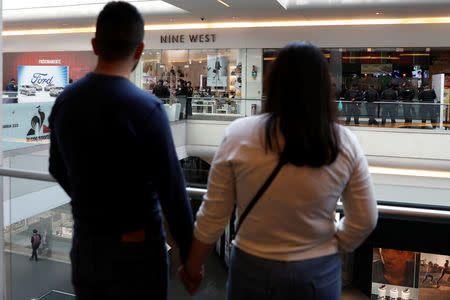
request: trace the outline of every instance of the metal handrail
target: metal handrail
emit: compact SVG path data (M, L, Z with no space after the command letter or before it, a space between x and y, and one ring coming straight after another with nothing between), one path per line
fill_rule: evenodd
M392 215L402 217L410 217L424 219L432 219L446 221L450 221L450 210L443 210L419 208L384 205L377 205L378 211L380 215ZM13 177L18 178L52 182L57 182L50 174L46 172L32 171L20 169L4 168L0 168L0 176ZM205 189L187 187L187 191L190 196L201 197L206 194L207 190ZM339 202L336 210L343 211L343 204Z
M46 172L33 171L20 169L6 168L0 168L0 176L13 177L18 178L35 180L51 182L56 182L56 179L48 173Z
M392 101L384 101L380 100L380 101L369 102L365 100L354 101L342 99L343 100L333 100L333 102L338 103L340 102L343 103L366 104L368 103L379 104L395 104L399 105L403 104L410 105L425 105L444 106L450 106L450 103L427 102L417 101L394 100Z

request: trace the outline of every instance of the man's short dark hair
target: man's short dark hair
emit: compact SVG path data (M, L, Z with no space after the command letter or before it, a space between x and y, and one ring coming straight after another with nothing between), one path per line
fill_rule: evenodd
M37 233L38 232L37 229L33 229L33 233Z
M138 45L143 41L144 35L144 21L141 15L135 7L127 2L119 1L117 2L108 2L100 13L97 19L95 36L96 40L97 49L99 57L108 60L119 60L131 56Z
M157 81L159 82L157 83L163 84L165 82L161 79Z

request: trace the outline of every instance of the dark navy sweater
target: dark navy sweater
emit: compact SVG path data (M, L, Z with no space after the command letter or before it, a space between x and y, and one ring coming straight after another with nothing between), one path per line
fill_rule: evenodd
M122 77L90 73L83 78L68 86L55 102L49 120L51 132L50 161L49 171L57 180L70 197L75 225L75 231L80 225L93 234L100 232L131 232L156 223L161 207L169 225L170 230L180 249L183 261L187 256L193 235L193 219L191 209L186 192L185 182L175 149L166 113L160 100L135 86L127 79Z

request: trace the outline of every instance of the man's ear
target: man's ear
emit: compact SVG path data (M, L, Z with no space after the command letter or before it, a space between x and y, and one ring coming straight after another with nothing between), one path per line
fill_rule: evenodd
M141 42L136 49L134 56L135 61L136 60L139 60L141 57L144 49L144 45L145 46L143 42Z
M96 39L94 38L91 39L91 43L93 50L94 54L98 56L98 51L96 43Z

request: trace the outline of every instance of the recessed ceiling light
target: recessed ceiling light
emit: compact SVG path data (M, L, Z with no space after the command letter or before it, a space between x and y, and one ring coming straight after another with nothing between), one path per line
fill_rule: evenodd
M381 15L383 13L379 11L378 12L377 10L376 15Z

